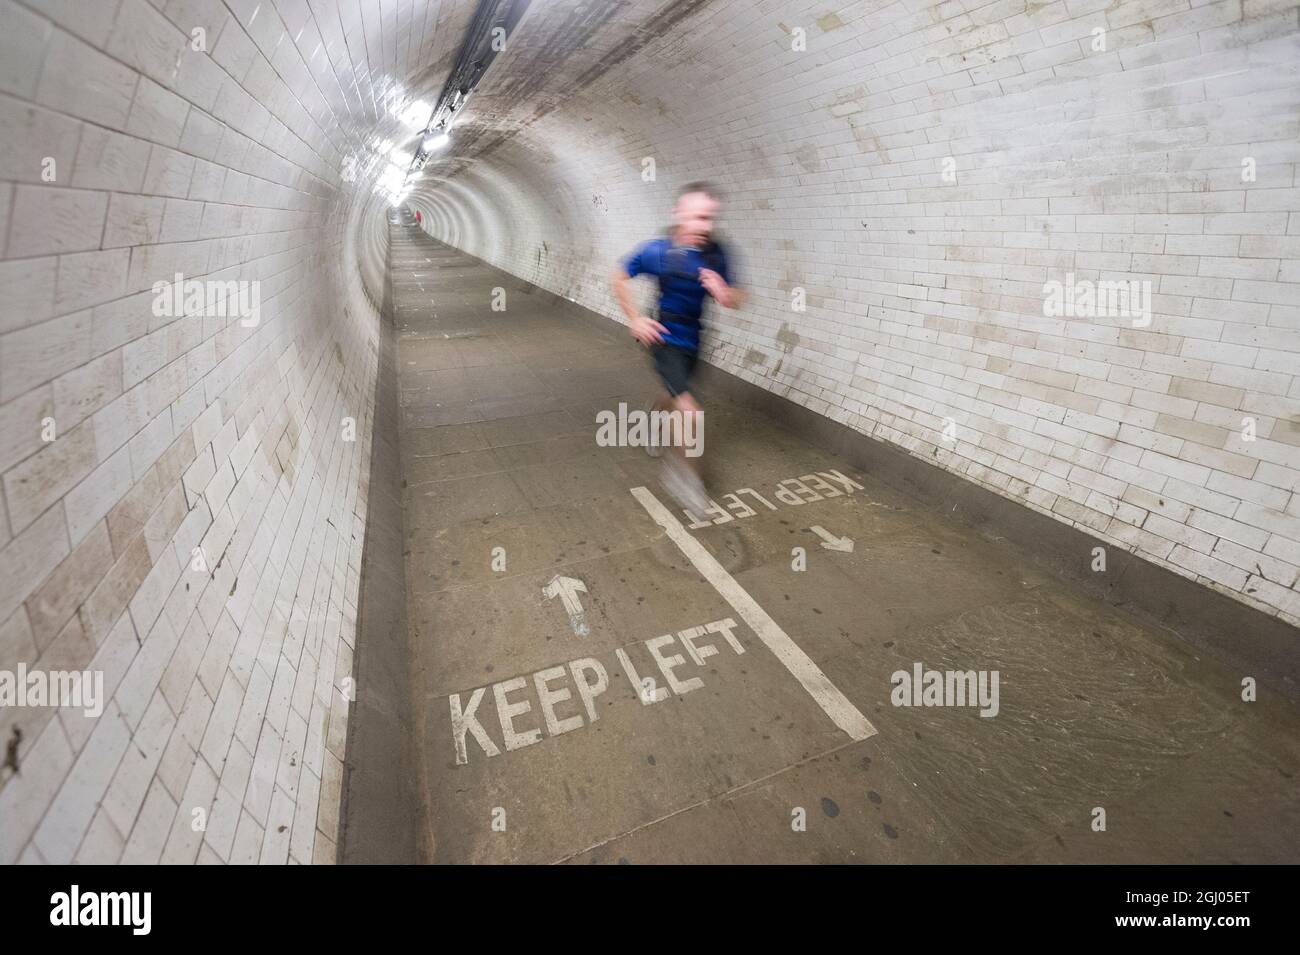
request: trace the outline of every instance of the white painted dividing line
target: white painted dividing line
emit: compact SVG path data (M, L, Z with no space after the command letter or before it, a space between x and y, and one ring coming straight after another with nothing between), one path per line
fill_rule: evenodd
M746 622L786 668L802 685L836 725L856 741L876 735L877 730L867 719L831 682L821 670L706 549L645 486L630 489L633 495L705 578Z

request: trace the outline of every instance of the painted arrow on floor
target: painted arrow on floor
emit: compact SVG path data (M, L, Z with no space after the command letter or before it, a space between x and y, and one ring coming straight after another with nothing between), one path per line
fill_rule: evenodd
M585 614L577 595L588 591L582 580L556 575L542 591L545 598L549 600L559 596L564 607L569 616L572 628L577 636L584 637L588 635L589 629L585 619Z
M825 549L843 552L854 552L854 541L847 537L835 537L820 526L814 525L809 529L823 539L821 545Z

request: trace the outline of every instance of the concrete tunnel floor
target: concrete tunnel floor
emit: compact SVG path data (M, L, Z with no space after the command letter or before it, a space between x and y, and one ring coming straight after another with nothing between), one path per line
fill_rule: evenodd
M428 237L406 215L390 228L406 534L405 560L418 774L430 863L913 862L1259 863L1300 861L1300 720L1278 693L1242 702L1240 673L1193 650L1176 636L1076 591L1006 543L959 525L749 410L712 398L706 402L705 478L721 522L695 528L658 485L659 463L640 449L596 446L596 411L646 407L655 387L646 356L621 327L578 320L573 306ZM924 669L999 672L998 713L986 719L975 706L892 706L891 673ZM847 733L723 596L738 584L875 731ZM630 489L645 487L723 569L707 579ZM582 581L575 606L542 592L558 575ZM856 542L851 553L822 548L812 526ZM783 480L821 473L807 493L777 493ZM458 759L452 695L469 720ZM657 647L680 691L674 693L646 641L671 635ZM659 700L633 686L628 670L654 680ZM492 288L506 288L506 311L491 310ZM806 548L807 570L791 568L795 546ZM1094 831L1097 807L1105 810L1105 831ZM722 622L698 637L680 632Z

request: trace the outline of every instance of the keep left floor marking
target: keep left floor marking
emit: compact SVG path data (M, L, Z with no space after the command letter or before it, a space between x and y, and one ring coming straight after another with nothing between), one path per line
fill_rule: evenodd
M466 765L471 758L467 739L475 740L478 751L490 758L502 753L478 713L490 688L501 730L502 744L507 752L541 742L544 737L555 737L598 721L597 697L609 690L612 667L596 657L583 657L527 675L516 676L470 692L449 694L451 729L456 765ZM634 663L629 652L633 644L613 649L614 658L644 706L652 706L674 696L681 696L705 686L702 676L687 676L676 671L703 667L706 659L718 655L723 641L738 656L747 652L734 632L738 625L731 617L645 640L641 646L663 677L666 685L660 685L644 664ZM572 711L575 691L582 705L578 712L562 718L556 709L561 703ZM542 719L540 726L534 716L533 698L538 704ZM675 651L678 643L684 654Z
M874 736L878 731L867 719L833 684L814 662L738 583L708 551L645 486L631 488L631 493L674 542L696 569L735 610L783 665L801 684L836 725L856 741Z
M548 600L559 597L569 617L572 628L576 636L583 637L589 635L589 629L581 603L577 593L588 593L583 580L557 575L542 589L543 596Z

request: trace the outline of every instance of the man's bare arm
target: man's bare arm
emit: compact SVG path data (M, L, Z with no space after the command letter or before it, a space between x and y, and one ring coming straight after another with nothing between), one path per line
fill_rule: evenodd
M648 346L662 342L663 335L668 331L661 323L640 313L636 306L630 283L631 278L621 266L616 266L611 277L611 281L616 301L627 318L630 332L639 341Z
M741 307L745 298L745 293L740 288L727 284L720 274L710 269L700 269L700 279L706 290L723 308L734 309Z
M621 266L615 266L611 278L615 299L629 321L638 315L634 300L630 283L630 277Z

